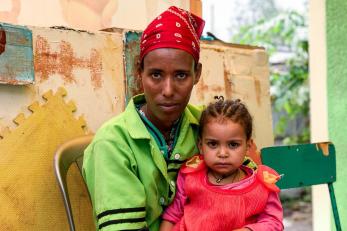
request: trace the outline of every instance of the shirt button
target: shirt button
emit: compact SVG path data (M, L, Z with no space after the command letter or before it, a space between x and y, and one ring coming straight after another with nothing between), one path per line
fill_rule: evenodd
M177 161L180 157L180 154L177 153L177 155L176 153L174 157Z
M160 197L159 201L161 205L164 205L165 201L164 197Z

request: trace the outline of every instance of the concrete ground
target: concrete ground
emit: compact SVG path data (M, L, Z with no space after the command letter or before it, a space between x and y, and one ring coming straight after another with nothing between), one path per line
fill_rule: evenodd
M313 231L312 224L312 207L310 195L310 191L288 191L284 193L281 193L281 197L284 213L284 231Z

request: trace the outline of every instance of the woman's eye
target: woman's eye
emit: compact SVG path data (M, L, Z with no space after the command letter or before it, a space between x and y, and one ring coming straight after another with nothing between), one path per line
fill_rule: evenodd
M161 77L160 73L152 73L151 76L153 79L159 79Z
M187 74L185 73L179 73L175 76L179 79L185 79L187 76Z

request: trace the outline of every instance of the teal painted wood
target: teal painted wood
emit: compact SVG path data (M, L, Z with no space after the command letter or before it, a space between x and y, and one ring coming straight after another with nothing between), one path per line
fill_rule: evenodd
M335 221L335 225L336 231L340 231L342 230L340 220L338 211L336 201L335 195L334 188L332 183L328 183L328 186L330 198L333 212L334 219Z
M328 154L324 155L322 150L318 144L303 144L299 145L269 147L261 149L261 156L262 162L276 170L279 174L283 174L282 179L278 181L278 186L282 189L292 188L330 183L336 181L336 161L335 148L333 144L329 144L328 149Z
M337 231L341 231L341 225L333 185L336 180L336 159L335 148L333 144L329 143L328 148L326 153L321 149L319 144L306 144L286 146L269 147L261 149L261 159L263 164L267 165L276 170L279 174L283 175L277 184L281 189L296 188L320 184L327 184L328 186L332 209L335 222L335 227Z
M27 27L2 23L0 23L0 83L4 84L21 85L34 83L33 51L32 32Z
M137 60L139 59L140 49L140 43L141 33L139 32L131 31L127 31L124 35L124 52L125 66L126 92L126 104L128 103L131 97L138 94L143 92L143 90L141 82L137 75Z

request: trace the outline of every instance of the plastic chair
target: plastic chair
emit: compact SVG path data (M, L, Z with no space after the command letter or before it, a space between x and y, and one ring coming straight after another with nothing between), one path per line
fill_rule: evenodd
M62 194L64 204L69 224L70 230L73 231L75 230L75 228L71 206L68 191L66 179L67 173L70 167L74 163L76 163L81 173L81 168L83 160L83 156L85 148L86 148L93 138L93 135L88 135L86 136L78 137L68 141L59 146L55 153L54 160L54 170L57 181Z
M261 149L261 157L262 163L269 166L274 169L280 174L282 175L281 180L277 181L277 186L282 189L295 188L320 184L327 184L328 186L331 203L335 222L336 230L340 231L341 229L340 221L333 187L333 184L336 180L336 163L335 148L332 143L317 143L315 144L307 144L284 146L268 147Z

